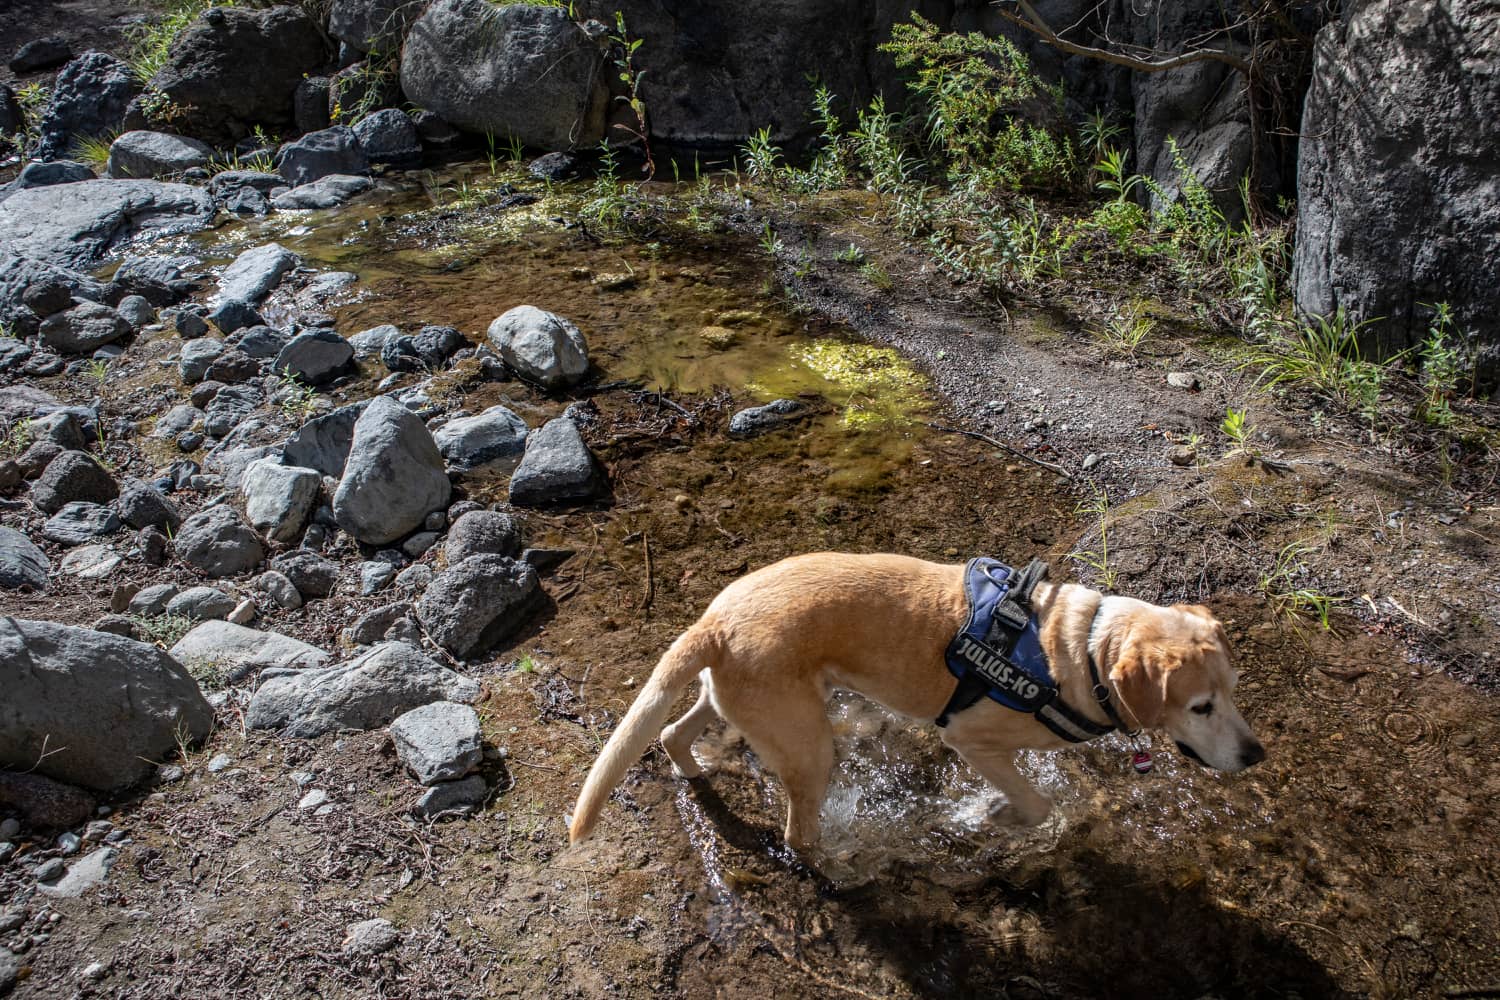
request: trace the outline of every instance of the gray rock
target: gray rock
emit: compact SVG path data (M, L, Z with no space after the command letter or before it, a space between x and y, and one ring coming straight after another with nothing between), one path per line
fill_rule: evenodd
M318 71L328 56L318 28L299 7L275 6L260 10L243 7L214 7L201 14L173 43L166 66L152 78L150 86L183 110L175 122L182 130L214 142L231 143L261 123L275 131L290 125L293 92L305 76Z
M537 158L529 164L527 170L530 175L540 180L557 181L567 180L577 175L579 171L577 158L565 152L552 152Z
M407 100L470 132L515 136L527 146L555 149L592 146L603 137L605 104L603 56L599 47L564 9L518 5L497 8L478 0L437 0L415 21L402 48L400 79Z
M5 336L0 338L0 371L11 371L23 366L33 353L33 349L22 341L12 337Z
M387 342L401 336L400 329L393 325L386 324L368 329L355 334L348 339L355 352L355 356L362 361L378 357Z
M121 523L114 511L98 504L80 501L67 503L44 524L41 530L42 537L68 546L84 544L97 538L120 530Z
M279 284L287 273L295 269L302 262L299 256L277 243L271 243L242 252L221 274L218 285L218 296L221 301L240 301L257 305Z
M200 229L209 223L214 213L213 199L204 190L188 185L145 180L91 180L72 184L21 190L0 203L0 231L10 251L44 263L65 268L89 269L122 241L142 234L163 235Z
M179 373L184 383L189 385L202 381L211 365L226 348L224 342L216 339L204 338L190 341L184 345L179 357L178 366Z
M567 561L576 553L574 549L564 548L548 548L528 547L521 554L521 559L536 569L539 574L544 574Z
M516 632L545 600L536 572L529 565L503 556L482 554L470 557L434 576L418 604L418 618L431 638L459 658L480 655Z
M245 472L254 462L268 458L274 461L277 457L277 449L272 445L241 447L234 447L232 439L226 438L205 457L204 464L210 472L218 473L222 478L224 487L234 490L241 489ZM249 421L240 428L249 427Z
M260 362L234 347L228 347L211 363L205 374L205 379L221 383L236 384L249 381L262 374Z
M407 556L413 559L418 559L436 543L440 537L440 533L433 531L423 531L412 535L402 543L402 552Z
M260 325L247 328L238 332L233 340L236 349L252 359L267 360L275 358L291 339L289 334L269 326Z
M345 632L345 637L352 645L372 645L388 637L388 633L399 620L410 617L413 609L410 601L399 601L391 604L376 608L362 615Z
M145 586L129 599L127 607L130 614L142 617L154 617L166 613L166 608L180 591L176 585L168 583Z
M122 318L134 328L138 329L154 322L156 318L156 309L148 299L143 296L134 294L124 296L115 308Z
M305 525L318 499L322 482L320 473L312 469L281 465L269 459L260 459L250 464L241 479L240 488L246 499L246 514L251 524L264 533L271 541L287 543L294 541Z
M496 405L475 416L455 419L440 427L434 434L434 440L451 469L461 472L470 472L492 464L505 464L506 460L516 460L525 450L528 430L524 421L508 408Z
M147 527L138 532L136 545L142 560L146 565L159 566L165 564L169 545L169 540L165 533L154 527Z
M1434 5L1373 0L1343 6L1344 15L1317 35L1311 87L1306 99L1298 161L1298 214L1294 277L1297 306L1308 315L1329 316L1342 308L1353 321L1372 321L1359 335L1366 352L1388 354L1416 344L1425 338L1433 313L1424 303L1447 302L1453 309L1454 328L1474 335L1481 377L1494 381L1500 374L1500 287L1493 262L1500 256L1500 193L1492 163L1500 132L1500 91L1491 72L1496 44L1495 10L1477 0Z
M384 643L348 662L335 666L278 674L266 678L253 696L245 717L248 727L260 729L278 729L290 737L310 738L341 729L367 730L389 723L392 719L418 706L441 700L471 702L479 696L479 683L446 669L404 643Z
M0 706L0 764L28 770L56 780L109 792L142 780L151 773L151 763L177 748L179 735L195 741L206 737L213 725L213 713L192 677L176 661L153 646L83 628L12 618L0 618L0 686L7 694Z
M219 620L209 620L193 628L170 650L170 655L188 669L201 672L220 671L228 683L235 683L258 671L268 669L300 670L322 667L330 660L329 654L316 647L275 632L261 631Z
M153 485L137 480L126 480L114 507L124 522L132 528L139 529L149 525L175 531L182 521L181 516L174 503Z
M209 436L217 438L225 436L249 417L262 400L262 393L251 384L224 386L206 406L204 430Z
M316 132L309 133L292 142L284 144L277 152L277 172L294 188L331 175L353 175L365 173L369 168L369 162L352 129L345 126L336 126Z
M0 770L0 802L19 814L22 820L33 827L48 828L63 828L75 826L93 815L97 804L91 794L73 785L53 780L39 774Z
M104 882L117 857L118 850L110 845L96 849L73 864L64 876L50 884L43 883L38 885L38 890L43 894L57 898L78 898Z
M52 35L30 41L20 47L9 61L10 70L19 76L55 68L64 64L73 58L72 51L66 40L59 36Z
M798 416L805 414L806 407L798 401L782 398L763 405L740 410L730 418L729 433L732 437L743 438L754 437L785 426Z
M315 275L296 293L296 301L299 306L309 310L327 305L336 297L358 281L358 275L352 272L342 271L328 271ZM326 322L325 326L333 326Z
M424 564L415 564L401 571L396 577L395 583L398 589L415 592L424 588L431 582L433 575L432 568Z
M67 310L50 316L41 322L39 330L41 346L62 353L87 354L132 332L129 323L112 308L95 302L83 301Z
M392 371L438 370L446 366L448 359L466 343L460 331L450 327L429 325L425 327L414 337L397 336L386 341L381 350L381 361Z
M429 788L421 797L413 808L413 812L419 816L428 817L451 811L470 812L483 803L490 791L482 775L472 775L462 780L437 784Z
M307 422L291 435L283 449L283 459L288 464L312 468L327 476L342 477L353 439L356 422L369 404L367 400L341 407L327 414Z
M47 106L42 114L37 152L39 160L56 159L65 154L81 139L101 137L120 128L131 100L140 92L140 85L124 62L102 52L87 51L64 66L53 82Z
M455 521L445 542L444 555L448 565L455 565L474 555L486 554L513 557L519 552L521 544L521 530L515 519L506 513L478 510L465 513Z
M75 450L63 452L49 462L40 477L31 486L31 498L36 507L45 513L54 514L73 501L87 501L98 504L107 503L118 496L119 490L112 477L87 453Z
M397 540L420 526L429 512L446 507L452 491L441 456L424 424L410 410L388 397L376 397L357 420L348 459L332 504L339 526L360 541L377 546Z
M314 210L331 208L342 204L355 196L372 187L372 181L366 177L342 174L336 174L323 177L278 195L271 200L271 205L278 210Z
M60 563L59 570L62 574L77 576L84 579L101 579L111 573L123 561L108 544L93 544L83 546L68 553Z
M583 378L589 367L588 349L582 334L573 323L557 315L529 305L513 307L494 320L487 330L488 341L508 365L524 378L535 382L548 389L557 389L575 384Z
M420 161L422 150L421 142L415 125L405 113L396 109L388 108L369 115L354 126L354 132L371 163L410 166Z
M375 918L350 925L346 931L346 937L341 946L344 953L371 955L383 953L399 943L400 933L390 921L383 918Z
M196 513L184 521L174 540L174 550L178 558L211 577L231 576L251 570L263 560L264 552L260 538L232 507L222 504Z
M130 131L121 135L111 144L107 168L108 175L113 178L149 178L163 174L176 174L208 164L213 158L213 150L203 142L182 136L152 131Z
M332 124L329 112L330 79L326 76L309 76L299 83L293 95L293 116L296 127L297 135L326 129Z
M286 575L276 570L271 570L255 578L252 582L251 586L266 593L275 604L284 609L295 610L303 605L303 599L296 587Z
M271 562L272 568L290 580L304 600L327 597L332 591L337 582L340 569L339 564L311 550L299 548L275 557Z
M64 284L72 297L102 299L105 295L104 286L80 272L11 252L4 236L0 236L0 322L6 323L12 336L29 336L38 330L38 317L23 300L28 289L40 283L56 280ZM40 362L42 358L34 357L30 359L33 364Z
M399 759L425 785L462 778L481 763L483 756L480 722L477 713L468 705L449 702L436 702L408 711L393 721L389 730Z
M509 498L511 503L523 506L544 506L591 499L601 495L607 490L607 484L592 455L573 421L564 417L553 419L529 436L525 452L509 483Z
M286 182L279 174L252 170L228 170L216 174L210 180L208 186L211 193L218 198L226 198L232 191L251 189L263 195L268 194L275 189L284 186ZM240 294L233 296L252 301L258 301L251 296Z
M176 312L173 317L173 326L181 339L190 340L206 336L209 330L207 321L200 313L184 309Z
M204 586L196 586L188 589L175 596L168 604L166 611L169 615L185 617L196 621L224 619L234 610L238 603L237 599L215 588Z
M323 385L350 371L353 365L353 349L345 339L332 330L321 329L295 336L277 356L273 365L278 374L288 375L311 385Z
M0 526L0 588L12 590L28 587L37 591L44 590L51 567L44 553L23 534L10 527Z
M77 414L66 410L57 410L31 421L32 439L52 441L67 451L82 451L87 443Z
M360 594L364 596L376 593L388 585L395 578L396 568L389 563L381 561L367 561L360 564ZM0 559L3 559L3 548L0 548Z
M24 165L14 180L0 188L0 202L17 191L33 188L75 183L96 178L93 170L83 163L69 160L56 160L50 162L32 161Z
M242 329L264 325L264 319L256 309L246 302L231 299L220 302L208 315L208 320L224 334L229 335Z
M425 5L421 0L333 0L329 11L328 30L330 35L359 53L394 53L398 51L411 21L419 15Z

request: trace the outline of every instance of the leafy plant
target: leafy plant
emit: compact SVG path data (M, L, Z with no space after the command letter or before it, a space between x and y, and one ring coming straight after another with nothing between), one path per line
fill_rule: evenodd
M1342 599L1322 592L1304 582L1309 574L1301 557L1314 550L1303 542L1294 541L1281 549L1272 568L1261 575L1259 586L1269 601L1274 614L1279 618L1295 621L1300 618L1316 618L1324 631L1331 631L1330 614Z
M1099 545L1097 549L1076 549L1068 554L1068 558L1095 571L1098 575L1100 588L1106 591L1113 590L1118 580L1118 572L1110 562L1109 551L1109 517L1111 510L1111 503L1107 488L1099 488L1090 500L1080 503L1076 509L1077 514L1098 517Z
M28 417L21 417L8 425L4 435L0 440L0 453L12 456L18 455L25 451L33 441L35 436L32 419Z
M1148 315L1140 302L1134 301L1120 309L1100 328L1099 334L1111 348L1133 357L1137 348L1155 329L1156 321Z
M771 140L769 127L763 127L750 136L744 147L746 174L754 181L767 187L775 188L780 185L785 170L778 161L782 158L782 151Z
M154 616L131 616L137 632L145 641L166 649L176 644L194 625L193 620L187 616L162 613Z
M854 265L862 264L865 260L865 254L856 244L850 243L845 249L840 251L835 255L835 259L839 262Z
M888 292L892 290L894 286L889 274L877 263L873 261L868 261L859 267L859 274L879 291Z
M1446 302L1433 304L1434 314L1427 336L1420 348L1422 397L1418 409L1419 415L1426 423L1439 427L1449 427L1454 422L1450 402L1457 394L1459 377L1462 370L1462 360L1457 344L1451 339L1452 316L1451 307Z
M640 85L645 75L644 71L636 69L633 59L635 53L643 43L643 39L630 39L623 13L617 10L615 14L615 34L609 37L615 54L614 59L619 81L624 84L627 92L617 99L626 102L635 119L634 124L616 123L616 128L620 128L640 143L643 151L644 159L642 170L645 180L654 179L655 166L648 136L647 113L646 105L640 95Z
M281 386L277 394L281 411L289 421L300 424L317 414L316 391L300 381L288 366L276 375Z
M1372 419L1375 415L1385 372L1384 367L1363 359L1358 340L1359 331L1374 320L1355 324L1340 307L1332 316L1318 317L1292 334L1281 334L1251 354L1245 365L1261 368L1258 383L1268 388L1283 386L1306 387L1342 403Z

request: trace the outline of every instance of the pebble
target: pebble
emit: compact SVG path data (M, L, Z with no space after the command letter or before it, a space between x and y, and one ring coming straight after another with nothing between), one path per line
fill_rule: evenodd
M400 933L390 921L383 918L377 918L350 925L346 930L346 937L342 944L343 951L370 954L382 953L397 944L400 938Z
M81 977L89 981L94 982L100 981L107 975L108 967L102 962L95 962L90 964L83 969L81 973Z
M1468 733L1462 733L1457 735L1453 739L1454 745L1460 747L1469 747L1475 744L1476 738L1474 734Z
M1200 388L1200 381L1194 373L1186 372L1169 372L1166 377L1167 384L1175 388L1193 391Z
M211 773L218 773L223 771L231 765L232 759L226 753L220 753L213 757L206 766L207 771Z
M1082 468L1086 470L1092 469L1099 464L1101 457L1096 453L1089 453L1084 459L1082 463Z
M319 789L313 789L305 794L297 803L297 807L302 810L313 809L323 805L327 802L328 794L325 790Z
M71 832L65 832L57 837L57 845L59 850L65 855L71 855L77 853L81 846L81 839L78 835Z
M299 787L305 787L310 784L315 780L315 776L311 771L292 771L289 778Z
M183 778L185 773L183 768L178 765L164 765L158 769L157 779L160 784L168 784L177 782Z
M66 870L66 864L59 858L51 858L39 865L35 871L35 876L38 882L51 882L60 879Z
M257 609L254 600L250 598L245 598L239 602L226 618L229 623L240 625L247 625L256 618Z

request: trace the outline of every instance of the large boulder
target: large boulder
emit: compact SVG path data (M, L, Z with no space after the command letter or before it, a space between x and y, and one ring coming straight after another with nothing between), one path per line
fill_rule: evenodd
M482 654L520 629L545 599L535 569L526 563L502 556L483 554L470 557L436 575L428 586L417 606L418 617L431 638L457 657L466 658Z
M412 26L402 50L400 76L402 89L409 101L468 131L515 137L529 146L553 149L595 145L604 135L606 96L602 50L563 8L519 4L497 7L482 0L436 0Z
M310 738L343 729L366 730L385 725L411 709L439 701L471 703L479 697L479 684L440 665L405 643L386 642L341 665L296 671L267 671L247 710L246 723L250 728L280 730L289 737Z
M39 591L45 589L50 568L50 563L45 555L27 536L12 528L0 526L0 588L11 590L25 588Z
M352 369L354 354L352 346L334 330L318 329L295 336L278 354L272 368L277 373L316 386L330 382Z
M292 124L292 96L300 81L323 65L328 55L317 25L297 6L275 6L260 10L229 6L209 8L177 38L165 66L153 76L150 86L183 110L175 123L190 133L215 142L229 142L248 135L257 123L275 130Z
M55 159L70 152L74 143L84 138L97 138L119 129L131 101L141 89L126 62L101 52L89 51L68 63L59 73L52 87L50 97L42 118L37 152L40 159Z
M356 52L384 54L394 53L398 50L410 24L421 12L428 0L333 0L329 11L328 30L331 36Z
M242 301L253 305L259 303L280 283L284 276L300 264L299 256L276 242L243 251L220 275L218 286L218 296L221 301ZM279 183L280 179L275 175L265 175Z
M70 502L81 501L102 504L115 499L119 492L117 485L109 473L84 451L65 451L50 462L31 488L31 499L37 508L48 514L54 514Z
M174 539L174 549L178 558L211 577L231 576L251 570L263 560L264 550L259 536L244 521L234 509L224 503L194 514L182 523Z
M373 545L386 545L417 529L431 512L446 507L452 492L440 452L420 418L394 399L380 396L372 400L356 422L347 462L332 503L338 525L358 540Z
M114 791L144 779L183 742L195 742L209 735L214 714L191 675L176 661L153 646L89 629L7 617L0 619L0 689L7 693L0 701L0 765L37 773L68 783L102 791Z
M123 133L111 144L107 172L111 178L148 178L163 174L174 174L207 164L213 159L213 150L198 140L168 133L139 130Z
M507 364L523 377L551 390L577 384L589 370L588 346L576 325L561 316L530 305L520 305L509 310L494 320L487 329L487 337L491 345Z
M1448 302L1458 328L1476 335L1481 371L1491 379L1500 376L1500 289L1494 262L1500 259L1500 186L1495 182L1494 152L1500 142L1500 77L1493 71L1500 29L1493 7L1477 0L1432 4L1372 0L1346 7L1343 17L1319 33L1303 124L1298 175L1298 221L1294 268L1297 306L1307 314L1325 316L1343 308L1353 320L1371 322L1362 333L1366 347L1390 353L1419 342L1426 333L1433 311L1422 303Z
M182 184L143 180L94 180L21 190L0 203L0 240L11 252L64 268L91 269L116 245L143 232L157 235L198 230L210 223L214 213L213 199L204 189Z
M246 513L250 523L274 542L290 543L297 538L315 506L321 487L321 475L317 470L281 465L269 459L260 459L248 465L241 479L240 488L246 499Z
M211 620L192 628L170 651L170 655L189 669L205 675L218 674L228 683L235 683L258 671L270 668L301 669L326 666L330 654L316 647L279 633L262 631L220 620Z
M336 126L317 132L309 133L292 142L284 144L277 152L276 167L279 174L292 186L304 185L330 175L352 175L366 172L369 168L369 161L352 129L345 126Z
M130 324L115 310L99 303L85 300L62 312L53 314L41 322L39 332L42 345L60 353L89 354L101 347L129 334L131 330Z
M565 416L551 420L529 436L522 460L512 475L509 486L509 501L515 505L539 507L592 499L604 494L607 482L573 421Z
M471 472L491 464L519 458L525 448L528 429L524 421L510 409L497 404L474 416L457 418L446 423L434 433L434 440L451 469L461 472Z
M371 163L410 166L420 160L422 152L421 141L415 125L407 114L397 109L387 108L366 117L352 127Z

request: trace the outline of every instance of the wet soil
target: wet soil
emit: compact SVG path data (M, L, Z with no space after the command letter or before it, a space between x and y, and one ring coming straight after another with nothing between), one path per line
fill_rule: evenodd
M406 812L418 793L379 732L296 742L242 730L234 691L211 741L185 761L186 778L118 804L112 819L133 838L104 888L84 901L30 902L31 920L61 917L27 952L17 996L625 996L1100 997L1492 995L1500 982L1500 774L1494 698L1444 672L1444 666L1488 677L1475 647L1495 637L1489 610L1444 632L1425 592L1482 605L1490 549L1412 512L1391 527L1382 496L1445 496L1305 434L1271 402L1254 404L1286 471L1208 455L1201 467L1175 470L1161 458L1169 439L1211 425L1241 387L1190 337L1153 361L1113 359L1088 345L1083 322L1010 307L1009 316L943 289L848 206L821 209L796 245L823 254L858 238L886 261L896 289L871 290L834 261L772 263L749 235L678 228L645 243L606 241L556 224L577 202L547 201L525 216L455 208L410 182L359 208L261 228L230 226L192 244L214 261L268 237L362 280L329 308L346 334L380 322L450 322L475 341L498 312L528 300L574 317L590 338L602 378L578 393L598 408L587 437L611 471L612 502L591 509L525 514L529 542L577 551L545 581L552 607L509 646L461 668L481 679L492 798L477 817L418 822ZM1099 519L1074 512L1092 473L1119 498L1106 522L1122 593L1203 600L1228 624L1242 677L1237 702L1269 747L1267 762L1238 777L1203 771L1159 740L1152 774L1135 775L1120 739L1026 759L1026 769L1059 806L1036 831L992 830L984 820L997 797L941 747L929 722L896 719L852 695L835 698L839 762L817 854L795 859L781 848L778 788L734 733L716 726L698 747L709 775L679 782L654 750L627 776L591 842L567 848L563 823L588 766L664 648L732 578L789 554L821 549L896 551L947 561L982 553L1049 558L1057 578L1094 577L1069 551L1098 546ZM1360 572L1334 632L1274 614L1255 584L1266 554L1313 523L1329 525L1317 573ZM144 428L179 392L154 367L173 345L166 339L134 346L107 398ZM510 404L533 424L568 404L515 383L481 384L453 377L435 384L452 407ZM723 429L733 408L788 393L808 400L813 417L755 442L729 441ZM262 624L327 646L357 613L389 599L339 595ZM113 579L5 601L4 612L84 622L103 611ZM339 949L346 925L376 915L392 919L403 938L389 953L356 958ZM1202 393L1169 395L1159 376L1186 357L1205 374ZM931 429L929 423L981 431L1067 471L1066 479L984 441ZM309 786L326 790L336 809L319 817L296 807ZM1413 588L1401 563L1427 551L1438 567ZM25 880L17 863L0 870L0 896L17 899ZM486 503L504 496L499 479L461 484ZM1461 515L1464 529L1487 533L1483 500ZM706 325L736 332L727 350L699 336ZM123 466L152 466L136 449L121 449ZM97 983L79 977L94 960L107 966ZM375 372L340 393L369 393ZM487 183L471 171L442 184Z

